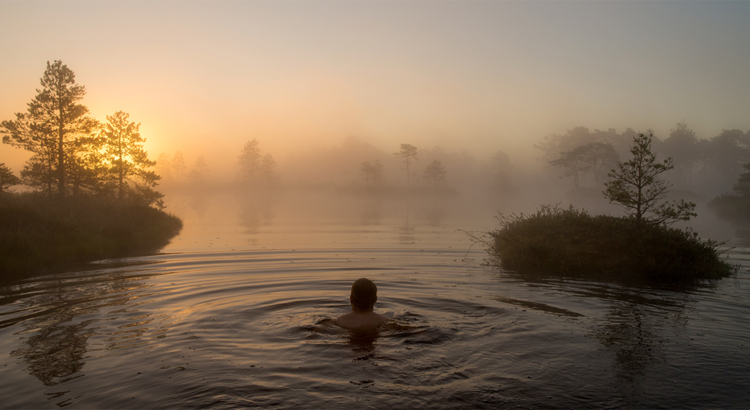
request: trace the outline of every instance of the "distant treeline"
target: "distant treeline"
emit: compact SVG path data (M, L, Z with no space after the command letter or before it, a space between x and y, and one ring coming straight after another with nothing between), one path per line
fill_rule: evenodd
M162 184L167 190L184 188L204 192L214 189L238 189L254 191L283 188L290 189L332 189L357 192L378 192L382 193L396 189L448 193L455 193L451 179L459 186L462 179L470 179L475 186L489 178L488 189L510 192L513 169L508 155L499 150L489 161L478 161L467 153L446 152L438 146L431 149L420 149L410 144L401 144L398 152L388 153L351 135L339 146L291 156L281 168L273 156L260 150L260 143L255 139L248 141L242 148L236 157L235 176L228 178L221 178L211 174L211 169L202 156L198 156L190 168L185 164L192 161L179 150L171 154L163 153L159 155L155 169L162 178Z
M713 196L728 191L743 170L743 164L750 162L750 131L744 133L739 130L724 130L720 134L709 139L699 139L694 131L688 127L686 123L678 123L666 139L661 140L657 135L653 139L654 150L661 158L672 158L675 168L667 174L677 189L687 189ZM576 127L563 134L550 135L534 146L543 152L542 160L560 171L562 175L571 179L575 188L587 182L598 187L618 161L628 155L628 147L638 133L630 128L619 134L613 129L592 131L584 127Z
M211 179L208 166L201 156L195 159L195 165L189 169L181 152L160 155L156 168L167 186L201 186L205 189L222 185L266 187L305 187L346 190L377 191L408 187L416 190L428 188L447 190L454 186L463 194L471 190L508 195L519 194L545 182L533 175L556 175L570 181L569 189L582 188L600 189L608 174L621 159L629 156L628 147L638 133L630 128L620 133L613 129L592 131L584 127L575 127L565 133L546 136L534 146L541 155L533 166L516 156L497 149L486 158L477 158L465 152L448 151L436 146L429 149L419 148L408 143L391 152L378 148L356 137L347 137L341 145L291 155L279 166L273 156L261 153L257 139L248 142L236 155L228 156L235 163L236 175L231 181ZM678 123L666 139L653 136L653 148L660 158L671 158L675 167L664 176L679 190L688 190L705 197L714 197L730 190L742 171L743 164L750 162L750 131L726 130L709 139L701 139L684 123Z

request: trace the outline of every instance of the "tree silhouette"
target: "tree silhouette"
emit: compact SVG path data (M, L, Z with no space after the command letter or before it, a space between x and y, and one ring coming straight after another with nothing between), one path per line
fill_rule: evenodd
M106 179L107 172L101 138L89 136L83 136L76 139L69 149L68 161L67 165L68 171L68 185L70 185L73 195L78 195L81 188L85 187L89 189L98 190L102 182Z
M750 159L750 132L746 133L736 129L731 130L723 130L721 134L711 139L712 150L714 155L713 166L718 173L720 178L727 182L735 180L742 171L742 164L747 163Z
M510 157L503 151L499 150L489 159L489 164L493 177L492 188L502 193L508 193L513 190L511 178L512 179L513 168L510 161Z
M105 183L112 191L116 191L116 198L122 202L128 195L132 199L142 200L151 203L160 199L163 195L153 190L160 178L156 173L147 169L157 163L148 159L148 154L143 148L145 140L139 133L140 123L129 122L129 114L119 111L111 116L107 116L107 121L104 125L101 135L105 160L108 165L108 179Z
M742 166L745 171L739 177L733 188L734 194L738 196L750 199L750 163L747 163L742 165Z
M592 142L596 142L596 136L591 134L588 128L582 126L578 126L568 130L566 134L560 135L549 135L544 137L543 141L534 145L534 147L542 151L542 159L549 163L559 158L560 154L564 152L569 152L580 146L585 145Z
M363 162L360 166L360 172L364 175L365 183L366 188L374 188L382 182L383 167L379 160L375 160L372 164L368 161Z
M410 144L401 144L399 152L392 154L398 158L404 158L406 164L407 176L407 186L409 186L410 180L410 163L412 160L416 160L417 152L417 148Z
M278 176L276 172L276 162L271 154L267 154L262 157L259 172L259 179L261 183L264 187L269 188L275 186L278 182Z
M193 185L197 186L201 186L205 184L209 173L209 168L202 156L199 156L195 161L194 165L191 170L188 174L188 178Z
M251 141L247 142L243 148L239 157L240 173L240 180L252 188L271 188L278 184L278 176L276 172L276 162L271 154L262 155L260 150L258 141L254 139Z
M41 154L35 154L25 164L20 173L23 184L32 188L40 190L51 197L53 190L53 185L55 180L54 169L54 158Z
M11 170L4 163L0 163L0 196L4 190L12 186L21 184L21 180L13 174Z
M580 176L589 173L593 174L596 185L599 186L601 178L606 170L617 163L618 156L612 145L599 142L595 142L579 146L570 151L562 152L559 158L550 162L551 165L563 168L565 177L573 176L574 187L578 188L580 184Z
M686 221L697 215L693 211L696 204L682 200L678 202L662 202L672 186L657 177L661 174L673 168L672 158L668 158L662 162L657 162L656 156L651 150L652 136L641 133L634 138L630 151L633 157L628 162L618 162L618 169L610 171L609 175L610 179L605 185L604 195L610 202L619 204L625 208L626 214L633 217L638 225L645 223L655 224L670 223L680 220Z
M179 182L186 173L187 169L183 153L180 151L176 151L170 163L170 168L171 174L175 181L175 182Z
M611 167L617 164L619 157L612 145L598 142L585 145L584 161L587 165L588 170L594 175L594 179L597 187L599 187L602 178Z
M163 152L158 155L156 162L155 170L162 178L162 183L172 182L173 180L171 173L171 161L168 154Z
M262 156L260 152L258 140L253 139L252 141L248 141L243 148L239 157L240 175L241 180L251 185L256 184L259 178Z
M47 180L50 195L53 179L57 181L57 193L60 198L65 198L67 178L71 169L69 165L77 152L75 144L78 138L89 135L97 128L97 122L86 115L89 109L80 103L86 92L84 86L76 84L74 72L57 60L51 64L47 61L47 67L40 81L42 88L37 90L37 94L28 105L28 113L16 113L16 121L3 121L2 126L4 135L3 142L20 147L35 153L34 165L28 171L38 173L47 172L51 174L43 177L37 174L38 180Z
M741 173L733 187L733 192L723 194L711 200L708 204L709 207L719 218L738 225L746 227L750 222L750 162L742 165L745 172Z
M587 147L584 145L569 151L561 153L559 158L549 162L551 165L563 168L565 177L573 176L574 188L578 188L580 184L580 174L588 172L590 170L590 166L586 159Z
M30 116L26 113L16 113L16 121L2 121L3 143L22 148L35 154L28 160L21 172L21 176L25 184L42 190L51 197L53 191L54 171L57 160L57 153L54 147L54 136L50 130L45 128L42 124L38 124L30 120Z
M423 178L431 181L436 188L443 185L447 184L446 177L447 173L445 168L439 160L433 160L424 170Z
M676 178L677 185L689 183L692 170L697 161L698 156L696 150L697 139L693 130L687 127L686 123L682 122L677 124L675 129L671 130L670 137L664 140L661 146L660 152L664 153L665 156L673 158L675 167Z

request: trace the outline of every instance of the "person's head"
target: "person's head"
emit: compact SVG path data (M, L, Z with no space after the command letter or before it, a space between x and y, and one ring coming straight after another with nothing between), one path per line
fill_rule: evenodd
M362 278L355 281L352 286L350 299L352 307L357 310L372 310L374 305L377 300L377 287L370 279Z

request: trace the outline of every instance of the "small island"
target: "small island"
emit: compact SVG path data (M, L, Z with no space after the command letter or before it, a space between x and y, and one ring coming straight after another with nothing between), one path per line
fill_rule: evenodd
M1 121L0 128L4 143L26 150L33 154L20 172L20 179L4 162L0 165L0 279L10 279L48 272L56 272L94 260L139 255L155 252L165 246L182 228L182 220L164 212L163 194L154 189L161 177L149 169L155 165L143 148L145 140L139 133L140 124L130 121L127 113L119 111L110 116L102 123L88 116L88 108L80 103L86 92L85 87L76 83L73 71L59 61L49 63L41 79L41 88L28 105L28 111L15 114L15 120ZM12 186L24 185L24 192L11 192Z
M583 210L544 205L532 214L499 216L500 227L488 233L492 239L487 242L489 253L502 268L519 273L623 282L688 284L706 280L715 280L731 275L734 268L722 259L718 241L701 239L693 230L670 227L674 221L686 221L695 216L695 204L681 200L670 202L663 201L671 186L657 176L672 168L671 157L659 163L651 150L652 135L639 134L630 149L632 160L618 163L618 168L610 171L604 194L611 202L621 205L626 210L626 216L620 217L600 215L594 216Z

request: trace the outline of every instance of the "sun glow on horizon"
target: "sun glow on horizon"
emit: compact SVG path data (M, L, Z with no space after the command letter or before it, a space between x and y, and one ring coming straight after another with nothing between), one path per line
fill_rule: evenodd
M132 121L139 122L151 158L180 150L192 156L205 155L216 169L232 170L241 145L255 138L279 160L291 153L339 145L347 136L355 136L383 150L393 151L403 142L486 156L500 148L532 156L533 144L545 136L577 127L652 130L663 138L677 122L687 121L700 138L711 138L726 128L749 129L750 78L739 68L750 65L750 33L744 17L750 18L750 6L738 4L439 3L193 3L179 10L170 2L132 3L128 2L84 3L62 1L51 3L0 3L0 48L6 57L0 78L0 120L12 119L15 112L23 112L36 91L45 62L61 58L88 92L83 102L99 122L119 110L129 113ZM1 161L22 165L27 154L6 146L0 148Z

